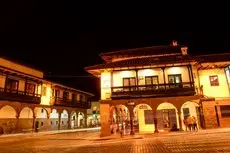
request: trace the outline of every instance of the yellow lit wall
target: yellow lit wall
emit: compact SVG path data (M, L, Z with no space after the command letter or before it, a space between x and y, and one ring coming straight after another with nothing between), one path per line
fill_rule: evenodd
M123 86L123 78L136 77L136 72L134 71L129 70L131 71L126 70L128 71L117 71L113 72L113 86L115 87L119 86Z
M139 127L139 132L153 132L155 130L154 123L152 124L145 124L145 116L144 111L147 110L152 110L151 108L143 109L141 109L137 108L137 112Z
M158 76L159 83L162 84L164 83L163 74L163 73L162 69L158 68L156 69L148 69L138 70L138 85L145 85L145 76Z
M182 82L189 82L189 77L188 68L184 66L185 67L173 67L167 68L165 69L165 73L166 83L170 82L168 80L168 75L179 74L181 74L182 78Z
M46 95L45 96L41 95L41 104L44 105L50 105L51 101L51 97L52 95L51 94L52 90L51 89L51 85L49 84L43 84L42 86L46 87Z
M24 73L34 76L41 78L43 78L43 73L40 71L38 71L34 69L21 65L15 63L5 59L1 58L0 59L0 66L1 66L11 69L22 72L23 73Z
M206 70L201 70L199 71L200 85L203 85L203 93L205 96L216 97L229 97L229 90L227 81L224 69L210 69ZM220 86L211 86L210 83L209 76L213 76L214 75L218 75L219 85Z
M4 88L5 86L5 76L0 75L0 88Z
M111 73L109 72L102 72L101 75L101 99L104 100L102 99L106 99L110 98L111 94Z
M25 91L25 81L23 80L19 80L19 84L18 89L20 91Z

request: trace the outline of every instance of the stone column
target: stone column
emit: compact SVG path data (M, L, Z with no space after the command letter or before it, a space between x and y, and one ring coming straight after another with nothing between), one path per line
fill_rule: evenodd
M101 132L100 136L102 137L109 136L111 135L110 124L110 105L108 104L100 104L100 109L101 125Z
M182 124L183 123L182 120L181 115L181 111L176 112L178 113L179 126L179 130L182 131L183 131Z
M16 118L15 129L14 128L15 132L19 132L20 126L19 128L18 122L19 124L19 113L16 114Z
M68 129L71 129L71 113L69 113L68 116Z
M159 131L158 131L158 126L157 125L158 125L158 122L157 122L157 114L156 114L156 111L154 109L152 109L153 110L153 114L154 116L153 116L153 119L154 119L154 127L155 127L154 133L159 133ZM152 107L153 108L153 107Z
M130 112L130 124L131 128L130 135L134 135L135 134L134 127L134 114L133 110L134 106L130 106L130 110L129 108Z
M61 124L61 113L59 113L58 124L58 130L60 130Z

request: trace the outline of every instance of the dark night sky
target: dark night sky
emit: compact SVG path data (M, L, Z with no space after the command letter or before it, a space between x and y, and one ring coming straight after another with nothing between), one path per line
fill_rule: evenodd
M140 14L143 11L132 9L133 12L127 11L122 14L120 10L107 8L103 9L96 7L93 9L87 5L82 6L79 2L46 2L32 1L30 2L21 2L4 4L4 7L0 8L0 13L4 15L0 20L1 25L0 32L0 53L5 56L18 60L33 66L42 70L47 74L52 75L49 79L65 83L65 84L98 94L98 90L99 84L98 80L86 73L83 68L90 65L98 64L102 62L98 55L98 53L129 48L152 46L153 45L167 45L174 39L178 40L180 44L188 45L190 54L203 54L223 52L230 52L230 45L229 30L226 28L213 26L214 20L213 15L210 19L206 16L205 18L199 14L199 20L187 15L184 21L182 16L177 16L175 21L175 16L171 13L165 15L152 13ZM227 25L218 20L218 25ZM216 30L223 30L221 32Z

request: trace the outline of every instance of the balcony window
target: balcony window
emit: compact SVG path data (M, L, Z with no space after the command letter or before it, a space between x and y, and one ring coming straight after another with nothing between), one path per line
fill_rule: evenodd
M175 88L182 87L181 82L182 84L182 79L181 74L176 74L174 75L168 75L168 81L170 85L170 88Z
M69 92L65 92L67 91L63 92L63 99L65 100L69 100Z
M157 85L159 84L158 76L146 76L145 79L145 84L148 86L146 88L149 90L153 89L157 89Z
M134 77L130 77L132 78L123 78L123 86L126 87L135 86L136 84L136 78ZM131 88L124 88L124 91L128 91L131 90L131 91L135 90L135 87Z
M20 81L9 78L7 78L6 83L6 91L9 92L17 92L18 90L19 82Z
M35 94L35 84L30 83L26 83L26 93L30 94L28 95L33 94L31 95Z
M214 76L209 76L210 84L212 86L219 86L218 76L216 75Z

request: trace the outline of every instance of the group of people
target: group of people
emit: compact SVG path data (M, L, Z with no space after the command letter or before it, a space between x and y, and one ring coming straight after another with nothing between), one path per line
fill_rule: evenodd
M197 121L195 117L193 116L189 116L186 118L184 118L184 124L186 128L186 131L189 131L187 130L192 131L198 131Z

